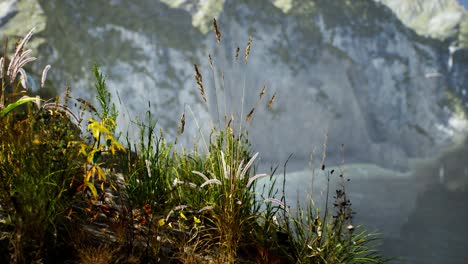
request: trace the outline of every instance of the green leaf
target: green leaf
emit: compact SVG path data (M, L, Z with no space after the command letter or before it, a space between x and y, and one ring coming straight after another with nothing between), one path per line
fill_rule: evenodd
M5 116L13 110L23 104L37 100L37 98L33 97L29 97L27 96L20 99L15 102L10 104L0 112L0 117L4 117Z

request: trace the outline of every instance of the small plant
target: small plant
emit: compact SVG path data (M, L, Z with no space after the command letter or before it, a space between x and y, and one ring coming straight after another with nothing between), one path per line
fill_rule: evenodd
M111 98L110 94L107 90L104 77L99 71L99 70L96 64L94 67L94 73L97 80L96 87L98 94L97 98L101 107L101 111L96 112L101 121L98 121L89 117L87 129L92 134L92 143L88 144L83 142L80 143L80 149L79 153L86 157L86 161L83 166L85 172L83 182L78 188L84 190L89 189L91 192L94 199L96 199L98 194L94 182L95 177L97 176L97 180L101 181L101 191L104 191L104 183L106 180L106 174L103 168L102 156L110 154L115 155L117 151L124 151L124 147L118 142L114 136L116 126L116 119L118 115L114 103L111 107Z
M199 218L204 225L200 232L203 236L203 240L211 247L220 263L234 263L237 259L239 250L257 244L251 239L259 237L252 235L266 224L260 220L263 201L259 201L255 189L256 180L270 176L266 174L255 174L253 165L259 153L251 154L244 124L251 122L256 108L266 92L266 85L260 92L257 104L245 117L241 114L238 130L234 129L234 124L232 114L230 120L225 119L225 123L222 128L218 116L218 126L213 126L209 141L203 140L207 150L207 154L202 156L195 152L181 157L174 184L177 191L178 209L182 208ZM195 78L203 101L208 109L207 92L204 85L201 70L195 63ZM252 41L251 36L245 50L244 62L247 63ZM221 34L214 19L214 30L218 44L221 39ZM216 65L209 54L209 62L214 75ZM272 216L272 207L268 207L267 219ZM185 119L184 113L179 127L183 127ZM220 113L218 101L216 102L216 112ZM215 87L214 91L219 94L221 91ZM237 48L236 61L239 55ZM242 98L242 109L244 103Z
M320 263L324 264L333 263L383 263L387 261L378 254L373 243L377 239L377 235L363 231L359 231L352 223L352 216L351 203L347 196L344 184L345 180L342 172L339 176L342 182L335 191L333 207L335 211L330 211L328 207L330 177L334 175L334 170L326 171L327 183L327 192L326 197L325 212L321 215L319 209L315 207L311 197L304 209L298 202L296 215L284 215L283 229L289 234L289 241L291 241L291 248L290 261L297 263ZM325 172L325 166L322 160L321 170Z
M146 259L156 258L163 242L164 218L167 204L169 200L171 188L171 183L170 179L174 169L172 148L165 141L162 135L156 136L156 123L152 118L151 113L147 111L147 123L139 122L138 125L140 129L139 147L133 147L127 137L127 151L124 156L120 157L120 166L125 184L120 188L122 208L120 215L121 221L125 222L126 242L129 247L133 247L136 242L142 242L144 246L142 257Z

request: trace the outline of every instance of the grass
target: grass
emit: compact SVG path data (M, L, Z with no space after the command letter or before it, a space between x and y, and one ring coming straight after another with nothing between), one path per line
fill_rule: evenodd
M247 129L258 107L274 107L275 94L263 103L267 88L263 87L253 108L248 112L241 111L239 121L234 122L232 114L225 113L212 127L209 139L202 137L201 147L206 149L177 149L157 129L157 123L151 112L147 112L145 120L136 122L140 135L136 142L116 134L118 113L107 88L104 75L95 67L97 107L82 99L66 97L48 101L27 95L26 76L23 67L33 60L25 47L32 35L31 31L24 39L18 42L7 67L5 58L0 59L2 84L0 112L0 145L2 153L0 157L0 229L2 233L0 241L0 256L4 262L19 263L48 263L65 262L88 263L372 263L386 262L370 245L375 237L351 225L350 203L343 187L336 191L336 202L321 215L312 203L293 213L283 194L286 182L283 177L283 192L279 192L274 168L270 173L257 173L255 164L260 154L253 152L247 137ZM195 65L195 78L203 103L209 108L209 91L204 85L201 67ZM243 62L247 64L253 39L251 35L244 51ZM260 194L256 186L259 179L266 179L269 183ZM222 35L215 21L214 30L217 42L221 42ZM184 133L185 111L180 119L179 134ZM81 106L77 114L67 106L73 102ZM221 89L215 87L216 99L223 96ZM240 48L236 48L235 63L239 63ZM214 74L216 66L209 54L209 61ZM42 82L43 86L50 65L43 72ZM221 112L216 101L216 111Z

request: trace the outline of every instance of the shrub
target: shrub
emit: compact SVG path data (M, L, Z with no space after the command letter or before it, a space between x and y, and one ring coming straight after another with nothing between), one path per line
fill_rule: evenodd
M16 46L15 53L9 65L9 70L5 71L4 58L0 59L2 85L0 125L0 194L1 215L2 219L1 229L3 233L2 238L9 241L12 263L27 263L44 258L46 248L51 248L56 242L56 233L61 217L67 214L74 192L74 184L73 179L80 173L80 159L78 155L78 150L72 142L80 141L80 131L76 123L72 122L69 109L58 102L42 104L40 98L23 97L17 99L20 85L26 90L26 75L22 67L34 58L27 57L31 50L23 51L25 45L31 36L32 31ZM22 81L16 81L16 76L19 72ZM33 99L36 104L32 105L28 104ZM5 102L7 106L3 107Z

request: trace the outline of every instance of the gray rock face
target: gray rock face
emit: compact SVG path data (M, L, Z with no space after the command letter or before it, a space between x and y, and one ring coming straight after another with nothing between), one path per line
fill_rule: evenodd
M6 37L14 38L18 38L22 37L30 31L34 27L36 28L36 32L40 32L44 30L46 25L46 17L37 0L0 0L0 40L2 40ZM28 47L34 49L34 54L37 54L37 47L45 41L42 37L37 37L29 43Z
M380 2L392 9L395 13L402 21L406 25L422 35L443 39L450 37L458 36L460 32L458 26L468 19L465 10L458 0L417 0L413 1L397 0L375 0L376 2Z

